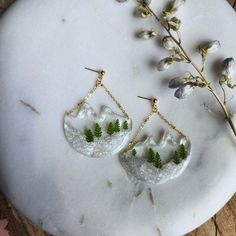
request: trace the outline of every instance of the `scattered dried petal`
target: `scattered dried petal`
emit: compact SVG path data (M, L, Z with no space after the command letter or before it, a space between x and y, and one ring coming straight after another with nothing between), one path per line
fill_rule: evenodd
M30 104L22 100L20 100L21 103L28 108L33 112L39 115L40 115L40 112L34 107Z
M187 96L191 94L194 88L190 85L189 84L185 84L181 86L176 90L175 95L175 97L179 99L183 99L187 97Z
M152 30L149 30L145 31L141 31L137 33L137 37L143 39L150 39L155 37L159 34L158 33Z

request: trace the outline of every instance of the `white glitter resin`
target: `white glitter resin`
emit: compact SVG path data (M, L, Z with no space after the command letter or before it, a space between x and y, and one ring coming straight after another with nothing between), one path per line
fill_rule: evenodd
M137 143L134 147L126 152L120 155L120 160L121 164L125 170L130 180L136 184L140 182L145 183L149 185L156 184L162 184L181 175L187 166L190 160L191 148L190 139L182 137L176 142L171 134L165 133L162 137L158 144L156 143L152 136L148 137L145 141ZM160 169L155 167L153 163L149 163L147 160L147 150L151 147L154 151L159 153L163 162L163 168ZM177 165L173 162L172 158L173 154L178 148L180 144L184 144L186 148L187 154L187 158ZM131 154L134 148L137 152L135 157Z
M69 115L67 113L64 118L64 130L65 136L70 145L77 151L88 157L98 158L101 157L111 156L119 152L128 140L129 136L130 136L132 123L131 120L123 116L117 114L113 112L110 108L106 106L102 107L101 111L98 115L94 110L88 103L84 103L79 110ZM84 129L87 128L91 129L93 132L95 123L97 123L101 126L102 130L102 137L99 138L95 137L93 142L87 142L84 133ZM128 123L128 129L124 130L121 126L121 131L116 133L116 132L111 136L106 133L106 128L109 122L113 122L118 119L121 125L126 120Z

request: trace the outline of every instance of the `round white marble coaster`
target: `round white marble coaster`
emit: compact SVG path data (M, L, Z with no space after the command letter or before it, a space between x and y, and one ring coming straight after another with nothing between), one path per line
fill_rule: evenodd
M236 188L236 144L227 125L220 119L208 113L202 104L218 109L212 97L205 91L197 91L187 99L180 102L173 97L173 92L166 87L168 79L182 72L182 67L178 66L164 73L159 73L149 65L154 60L158 60L167 55L165 51L160 49L156 41L141 42L133 37L136 31L150 26L153 21L133 19L133 0L121 5L115 1L101 0L97 1L89 0L51 0L31 1L23 0L15 3L1 19L0 32L0 82L0 187L14 205L32 220L54 235L113 236L129 236L158 235L158 227L164 236L174 236L181 235L200 225L220 209L234 193ZM66 141L63 132L63 113L83 97L95 82L96 75L83 69L85 66L108 71L104 82L125 107L133 122L135 130L151 108L147 102L136 99L137 95L158 96L161 111L192 140L192 154L191 161L185 172L179 178L159 186L152 186L151 190L142 186L135 186L128 179L116 155L111 158L92 159L86 158L74 151ZM209 58L208 67L213 70L215 62L222 58L232 56L236 58L235 30L236 16L233 10L223 0L209 0L205 1L191 0L179 14L183 21L183 43L198 62L201 62L194 49L196 45L206 39L219 39L222 44L222 50ZM103 94L98 92L98 99L92 99L98 113L101 105L105 105L115 108L113 103ZM160 122L152 122L148 134L155 136L164 125ZM165 0L160 0L154 7L158 10ZM208 71L212 80L217 77ZM235 99L228 104L233 107Z

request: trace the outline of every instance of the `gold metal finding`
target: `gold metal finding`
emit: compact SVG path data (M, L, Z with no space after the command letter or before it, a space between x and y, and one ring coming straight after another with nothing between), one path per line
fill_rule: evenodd
M98 77L95 83L95 84L92 89L91 89L80 103L76 104L74 108L65 114L70 115L76 111L78 111L84 103L88 101L92 96L96 90L96 89L100 87L104 89L105 91L111 98L115 103L120 110L121 110L123 114L126 118L130 118L129 117L125 110L122 106L114 96L102 82L103 79L106 73L105 70L101 70L101 71L96 70L86 67L85 68L85 69L96 73L98 74Z
M157 102L158 104L158 99L154 97L152 98L148 98L140 96L137 97L139 98L151 101L152 108L151 112L144 120L139 127L131 141L130 141L126 150L124 151L126 152L131 149L135 146L137 137L138 137L144 128L145 126L151 119L155 114L159 116L163 121L165 123L178 133L180 135L186 138L186 135L182 132L174 125L166 119L158 109Z

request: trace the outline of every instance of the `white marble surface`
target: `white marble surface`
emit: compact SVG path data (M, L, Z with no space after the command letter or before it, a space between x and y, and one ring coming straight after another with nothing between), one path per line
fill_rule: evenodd
M200 104L204 102L213 107L214 101L207 91L197 91L189 98L180 102L173 97L173 91L167 89L167 80L183 70L179 65L167 72L161 74L150 66L151 62L159 59L167 53L160 49L156 41L139 42L132 37L136 31L148 25L148 21L141 21L132 17L133 1L121 5L113 1L102 0L96 1L60 0L21 0L14 4L0 21L0 69L1 73L0 100L0 187L17 208L37 223L54 235L113 236L129 236L158 235L156 228L160 228L164 236L179 236L197 227L219 210L234 193L236 189L236 143L224 121L208 113ZM151 203L147 188L138 198L133 198L133 185L129 181L116 156L112 158L95 160L83 157L70 147L63 136L63 113L84 96L94 82L96 75L84 70L85 66L107 69L106 84L125 107L133 121L134 131L150 109L149 103L136 99L137 95L150 96L157 95L160 100L160 108L163 113L191 138L192 146L192 155L190 164L184 173L178 178L166 184L152 188L155 206ZM211 70L217 60L230 56L236 57L235 31L236 15L225 0L189 1L179 15L183 20L183 42L191 54L195 54L195 47L201 40L216 39L222 41L222 50L211 58L207 64ZM99 100L93 99L94 104L113 106L102 93L98 93ZM158 129L163 127L161 122L157 121L152 123L147 131L156 135ZM33 105L41 114L36 114L22 104L20 99ZM160 0L158 4L162 4L166 0ZM229 103L233 107L235 99ZM81 219L84 215L84 221L81 225ZM215 80L210 72L210 79Z

